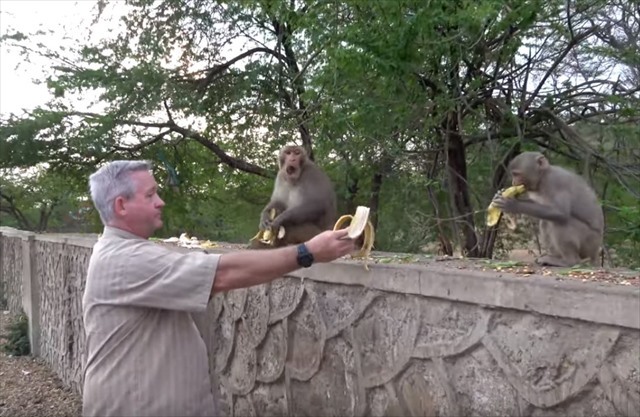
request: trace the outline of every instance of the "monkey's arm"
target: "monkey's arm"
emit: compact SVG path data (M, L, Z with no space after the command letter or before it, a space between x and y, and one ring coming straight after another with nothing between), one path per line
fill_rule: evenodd
M562 198L558 201L554 201L554 205L541 204L529 199L522 199L506 198L499 196L492 200L496 206L506 213L519 214L523 214L538 218L543 220L547 220L560 223L566 223L570 218L570 213Z
M285 226L292 224L296 224L313 223L321 217L325 211L326 203L314 201L310 201L305 204L296 206L289 208L278 215L271 225L277 229L281 226Z
M270 213L271 209L276 209L276 215L283 212L286 208L285 204L278 200L271 200L265 207L262 211L260 219L259 228L262 230L266 230L272 225L272 221L270 217Z

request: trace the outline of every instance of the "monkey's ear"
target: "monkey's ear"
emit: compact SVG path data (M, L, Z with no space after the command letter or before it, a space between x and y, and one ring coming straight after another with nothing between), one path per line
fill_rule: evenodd
M537 158L537 164L540 169L547 169L549 166L550 165L548 160L547 159L544 155L542 155Z

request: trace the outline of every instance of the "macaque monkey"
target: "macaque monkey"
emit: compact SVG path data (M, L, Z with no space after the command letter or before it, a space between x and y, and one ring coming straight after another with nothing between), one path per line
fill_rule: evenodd
M282 225L285 229L285 235L282 240L277 242L275 246L281 246L302 243L323 231L332 229L337 219L336 195L331 180L314 162L309 159L305 150L299 146L284 146L279 153L279 171L276 178L270 202L265 207L262 211L259 226L260 230L266 230L270 228L276 233ZM272 208L276 208L276 217L271 221L270 212Z
M597 264L600 248L603 242L604 218L602 209L593 190L582 177L559 166L551 165L544 155L538 152L523 152L513 159L509 165L513 185L524 185L527 191L526 196L519 198L505 198L498 194L492 202L505 213L529 215L539 220L539 226L541 242L547 253L535 261L542 265L568 267L588 260L593 266Z

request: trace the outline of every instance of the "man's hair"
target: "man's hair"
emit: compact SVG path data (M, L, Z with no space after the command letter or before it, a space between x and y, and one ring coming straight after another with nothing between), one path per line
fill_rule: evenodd
M106 225L114 218L114 212L113 208L115 199L120 196L128 199L134 196L136 190L135 185L131 178L130 174L139 171L150 171L153 165L148 161L134 161L118 160L113 161L102 167L89 177L89 185L91 197L95 206L99 213L103 224Z

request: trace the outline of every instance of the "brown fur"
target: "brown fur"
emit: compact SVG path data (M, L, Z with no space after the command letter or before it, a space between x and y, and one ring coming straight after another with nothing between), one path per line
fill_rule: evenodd
M279 168L270 202L266 205L262 212L259 226L260 230L272 229L277 231L280 226L284 226L286 231L285 237L275 246L281 246L305 242L323 231L332 229L337 219L336 196L332 182L326 174L312 161L308 157L304 149L299 146L284 146L278 156ZM268 214L272 208L276 209L277 216L271 221Z
M493 201L506 213L529 215L539 220L541 242L547 253L536 260L541 265L568 267L586 261L596 266L603 241L604 223L603 213L594 191L583 178L570 171L558 166L551 165L540 152L524 152L512 160L509 166L513 185L526 185L527 197L515 199L498 196Z

